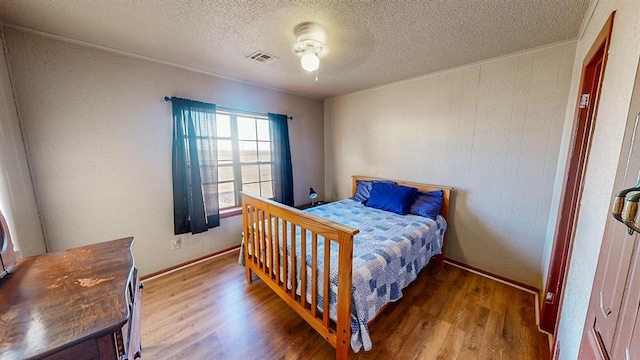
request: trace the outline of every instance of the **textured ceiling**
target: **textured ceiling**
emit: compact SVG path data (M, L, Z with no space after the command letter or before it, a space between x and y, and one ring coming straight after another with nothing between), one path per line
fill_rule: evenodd
M552 43L576 38L589 0L461 0L397 1L289 1L264 0L244 1L93 0L57 1L34 0L0 0L0 17L4 25L35 30L170 62L212 73L322 99L381 85ZM314 75L301 69L299 59L291 50L295 39L293 29L297 24L306 21L316 22L326 27L329 52L321 61L317 83ZM256 50L262 50L280 58L267 64L245 59Z

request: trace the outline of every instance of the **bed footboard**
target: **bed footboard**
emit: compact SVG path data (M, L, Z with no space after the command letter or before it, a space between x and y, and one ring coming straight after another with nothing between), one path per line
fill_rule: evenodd
M260 278L336 349L336 359L348 359L350 352L350 339L353 239L358 230L301 211L279 203L243 192L242 197L242 210L245 247L244 255L247 283L252 282L252 271ZM331 289L330 271L331 263L330 248L325 241L338 247L337 268L337 291ZM330 295L333 290L337 296L336 321L330 320Z

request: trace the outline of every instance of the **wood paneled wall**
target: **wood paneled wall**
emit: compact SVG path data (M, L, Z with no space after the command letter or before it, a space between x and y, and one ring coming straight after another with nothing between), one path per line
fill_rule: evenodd
M464 263L537 287L541 284L541 262L572 70L575 47L573 42L534 50L366 91L335 98L325 101L325 185L327 194L335 199L349 197L351 173L453 186L455 190L452 205L450 236L446 256Z

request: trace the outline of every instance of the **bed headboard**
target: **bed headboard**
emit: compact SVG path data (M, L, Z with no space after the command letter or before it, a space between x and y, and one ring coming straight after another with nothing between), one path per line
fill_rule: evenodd
M352 175L352 195L355 195L356 187L356 180L389 180L394 181L395 184L412 187L418 189L418 191L425 192L429 191L442 190L443 194L443 205L440 213L448 222L449 205L452 187L447 187L443 186L410 182L397 180L387 179L366 176Z

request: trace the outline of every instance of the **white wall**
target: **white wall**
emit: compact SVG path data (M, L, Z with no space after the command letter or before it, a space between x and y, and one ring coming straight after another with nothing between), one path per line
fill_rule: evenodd
M3 50L0 54L0 209L6 218L15 247L20 251L22 257L40 254L45 252L45 245L37 209L23 141L21 133L5 55ZM4 39L4 34L0 34Z
M351 174L357 174L453 186L455 190L445 256L508 278L538 287L542 284L540 266L554 178L574 54L575 43L564 43L353 94L325 100L325 186L327 193L335 199L350 196Z
M561 149L559 153L558 171L555 180L551 214L557 214L568 150L583 60L612 11L617 10L614 21L611 43L599 105L593 140L585 176L585 182L564 299L557 337L561 345L560 359L577 359L580 342L606 220L609 215L610 203L614 191L613 186L636 72L640 55L640 2L621 0L592 0L591 9L595 4L595 12L588 11L585 18L586 28L577 45L567 111L565 118ZM546 271L557 218L552 216L549 222L542 268Z
M320 101L248 84L203 74L138 58L60 41L30 33L7 29L9 54L33 169L33 178L42 213L46 239L51 252L126 236L135 236L134 255L142 275L238 244L240 240L241 220L239 216L223 220L220 227L195 236L183 236L182 250L170 250L173 228L171 164L171 105L163 100L163 96L177 96L215 103L220 106L248 111L284 113L294 117L289 123L290 129L296 204L308 203L308 188L312 186L323 195L323 107Z

